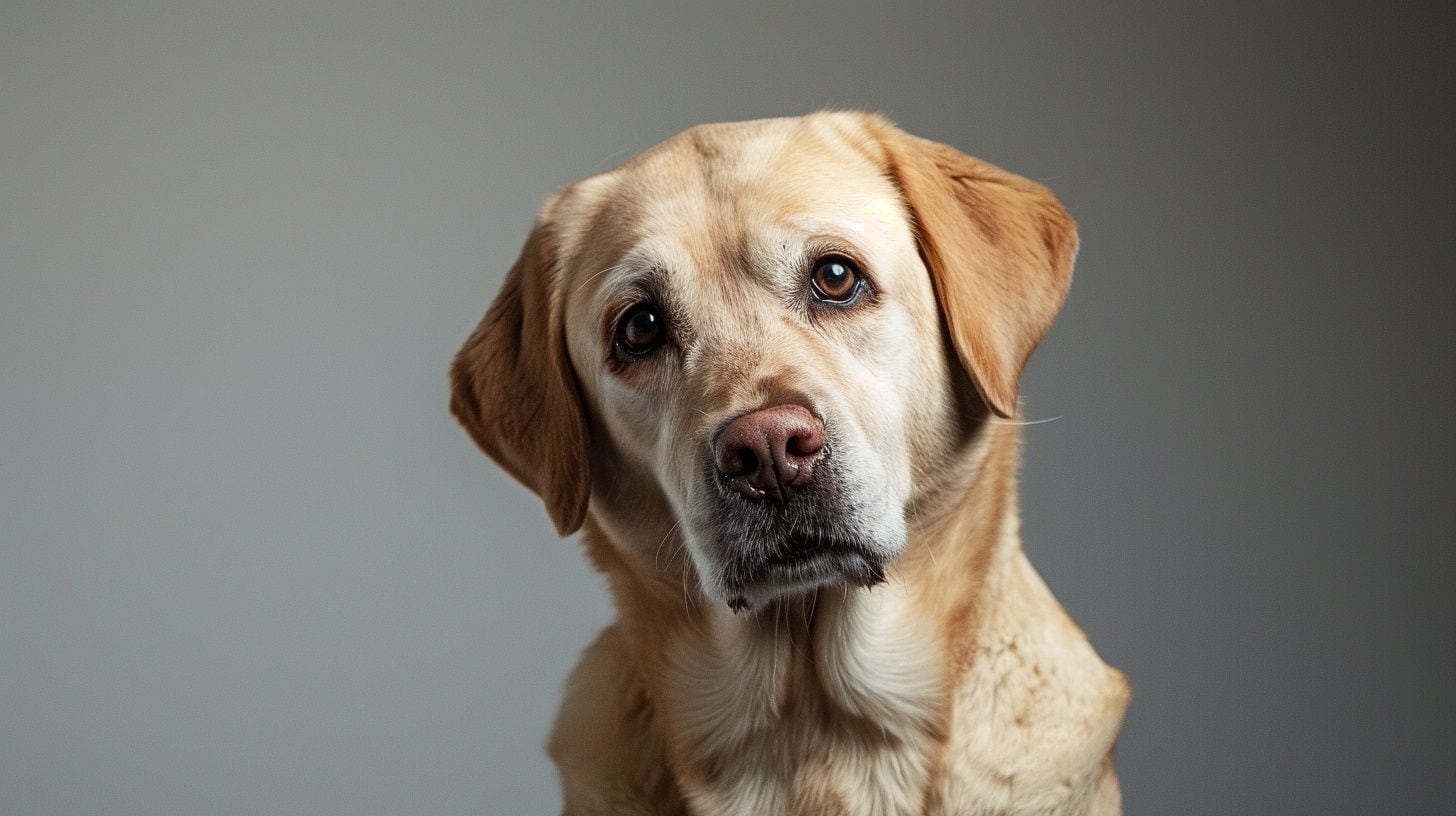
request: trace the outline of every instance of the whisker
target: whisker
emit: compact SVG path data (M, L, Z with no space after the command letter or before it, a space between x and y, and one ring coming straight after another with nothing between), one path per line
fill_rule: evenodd
M774 636L773 661L773 674L774 682L777 683L780 676L778 667L779 663L779 621L783 608L781 604L775 606L774 615L773 632Z
M688 573L692 571L685 567L681 572L681 576L683 592L684 605L685 611L690 617L694 609L688 589Z
M659 559L661 547L665 544L668 539L681 523L680 517L670 528L660 541L655 550L654 555L654 567L659 571L663 569L662 565L659 563ZM671 555L668 564L671 565Z
M1056 421L1065 418L1061 415L1037 420L1015 420L992 417L987 418L986 421L993 424L1027 426L1038 425Z
M617 264L603 269L593 274L583 281L572 294L577 294L589 283L599 277L608 273L624 268L625 264Z
M632 148L628 147L615 151L601 159L598 163L600 165L610 162L623 156L630 152Z
M685 553L685 541L680 538L678 544L672 553L670 554L668 562L666 563L665 568L671 567L678 555Z
M934 553L935 547L933 546L926 546L925 550L932 563L932 564L937 573L940 571L938 561ZM929 545L932 543L930 542L925 542Z

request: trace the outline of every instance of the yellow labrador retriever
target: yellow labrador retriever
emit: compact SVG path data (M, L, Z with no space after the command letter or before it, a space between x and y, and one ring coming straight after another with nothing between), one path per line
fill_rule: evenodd
M541 498L561 535L584 529L587 553L609 583L620 618L587 649L569 680L549 747L562 776L566 814L1108 814L1122 811L1111 753L1129 695L1123 675L1103 663L1027 561L1019 543L1018 490L1018 377L1064 300L1078 243L1074 223L1046 188L865 114L821 113L805 117L696 127L606 173L575 183L547 202L502 290L453 363L452 411L482 449Z

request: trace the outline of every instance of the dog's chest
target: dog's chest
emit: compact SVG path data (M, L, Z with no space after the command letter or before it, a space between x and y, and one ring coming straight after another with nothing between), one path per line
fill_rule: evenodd
M947 678L944 654L921 627L910 626L908 605L893 587L831 599L808 627L780 619L776 628L756 630L729 619L715 625L712 638L682 641L669 650L673 692L665 711L687 762L678 770L693 813L715 816L770 813L800 816L823 814L1054 814L1086 812L1103 761L1116 734L1127 692L1119 676L1105 667L1075 629L1030 607L1011 611L1020 626L988 630L976 647L971 671Z
M938 719L945 695L936 651L925 635L903 625L903 601L892 588L820 600L811 623L801 610L787 609L764 627L729 618L715 622L710 638L686 640L670 648L673 692L669 708L674 730L681 735L691 767L683 769L684 790L697 813L725 816L744 814L920 813L933 770L943 724Z

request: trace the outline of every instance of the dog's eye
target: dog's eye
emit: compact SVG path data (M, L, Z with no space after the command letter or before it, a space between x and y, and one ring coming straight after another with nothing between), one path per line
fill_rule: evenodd
M631 308L622 318L617 333L617 344L620 349L628 354L639 357L647 355L666 342L667 332L665 321L659 314L656 306L650 303L641 303Z
M861 279L858 269L848 260L837 257L827 257L818 261L811 275L811 284L817 298L822 301L839 304L850 303L860 291Z

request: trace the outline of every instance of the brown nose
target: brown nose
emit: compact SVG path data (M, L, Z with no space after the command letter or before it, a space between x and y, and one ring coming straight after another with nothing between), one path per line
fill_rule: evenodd
M715 443L715 460L718 471L732 487L750 498L771 498L780 502L787 497L789 489L802 487L810 482L814 465L825 447L823 424L807 409L798 405L782 405L748 413L733 419L718 433Z

